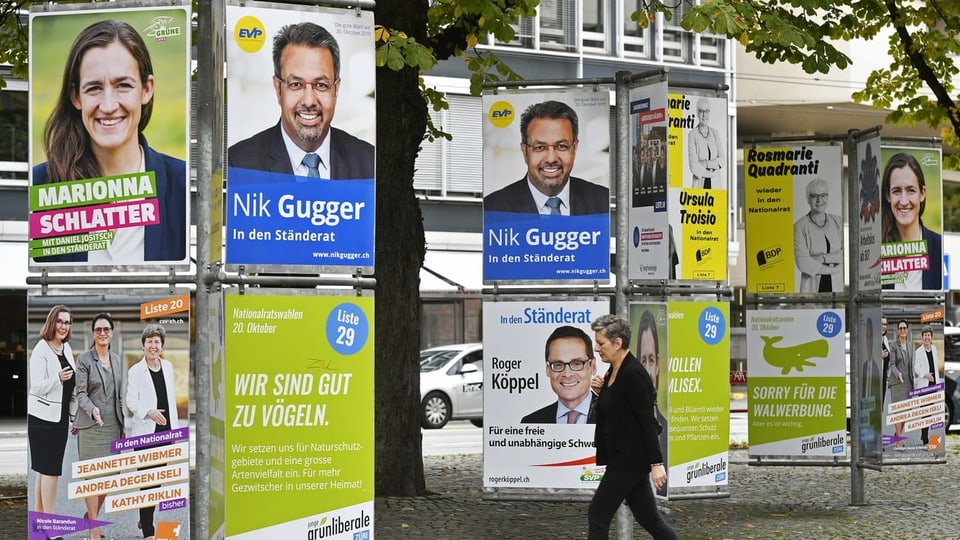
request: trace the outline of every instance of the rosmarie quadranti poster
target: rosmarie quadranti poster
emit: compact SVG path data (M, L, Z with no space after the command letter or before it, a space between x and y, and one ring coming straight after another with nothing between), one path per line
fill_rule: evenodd
M667 143L667 82L663 82L630 89L630 191L628 273L630 279L676 279L679 261L675 237L669 223L667 208L667 168L669 147Z
M270 296L229 294L225 298L226 407L224 448L226 473L224 480L226 539L322 538L373 538L374 485L373 380L374 344L373 301L371 297Z
M519 280L608 280L610 245L610 165L609 96L606 90L570 89L550 92L504 92L483 95L483 171L484 185L483 266L484 282Z
M190 453L188 417L190 382L190 291L170 297L153 289L113 295L107 307L102 293L28 297L28 326L33 348L29 358L28 443L30 447L28 481L28 539L35 540L57 537L90 537L91 529L98 528L103 538L137 538L152 533L159 539L189 539ZM45 498L44 489L55 496Z
M82 270L132 265L189 265L189 200L190 6L175 6L113 9L104 4L104 9L32 12L30 16L30 128L31 164L29 198L29 265L72 267ZM109 46L90 46L109 41Z
M844 269L847 257L845 249L844 206L841 187L842 163L842 150L841 146L804 145L752 147L745 150L744 175L745 180L747 288L752 293L840 293L844 287Z
M857 157L859 161L857 185L859 189L858 206L859 232L858 251L859 271L858 278L860 291L875 291L881 287L881 245L882 231L881 200L883 196L881 191L880 146L880 136L875 136L857 143ZM850 215L851 223L854 217Z
M843 310L819 309L778 310L751 310L747 312L747 353L749 360L748 395L749 413L748 422L749 452L751 456L773 455L810 457L815 456L846 456L845 322Z
M890 353L887 359L888 370L883 410L883 456L885 460L908 458L942 458L945 454L945 423L946 405L944 401L945 384L943 379L944 363L943 308L936 308L918 313L909 306L885 305L888 324L888 345ZM913 315L903 315L912 311Z
M358 267L374 267L375 187L375 135L376 117L373 12L249 2L227 6L227 120L226 263L232 265L284 266L295 265L328 267L333 271L351 271ZM281 42L312 40L332 45L328 47L285 46L280 53L279 73L275 72L273 48L279 36ZM317 158L314 173L304 159ZM338 48L339 64L330 51Z
M671 488L704 487L726 485L729 480L729 304L720 302L669 302L668 309L669 362L660 369L667 375L667 385L660 385L668 391L669 446L670 450L668 476Z
M943 229L941 148L914 148L882 147L881 152L881 215L882 219L881 274L882 288L907 291L941 291L943 287L943 250L942 235Z
M732 164L728 161L728 118L726 98L676 93L669 93L668 98L668 205L669 220L675 239L679 262L676 274L679 279L694 280L722 281L727 279L728 219L728 182L734 177Z
M602 469L595 465L594 432L596 397L590 388L591 375L606 373L607 366L593 350L595 334L589 324L599 316L609 313L609 303L605 301L544 302L540 301L483 302L484 346L483 386L484 390L484 465L483 486L488 489L533 488L595 488L602 476ZM566 364L561 372L554 372L547 365L548 353L552 362L577 363L579 371ZM576 425L567 424L570 410L578 411Z

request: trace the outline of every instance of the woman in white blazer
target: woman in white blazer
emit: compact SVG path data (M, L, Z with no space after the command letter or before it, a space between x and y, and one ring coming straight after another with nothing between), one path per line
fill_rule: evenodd
M125 402L132 415L131 436L145 435L179 428L179 424L174 387L174 374L172 364L161 357L166 336L166 330L160 324L148 324L144 329L141 336L144 355L142 359L131 367L128 372ZM155 506L140 508L140 524L144 537L150 539L154 537L155 531L153 521Z
M54 513L59 478L62 473L64 455L74 399L75 380L74 373L76 367L69 341L71 336L72 315L68 307L56 304L49 312L40 333L40 339L32 351L29 363L28 436L32 469L37 473L35 489L36 512Z
M942 382L939 367L939 355L936 346L932 344L933 332L932 326L924 325L921 330L922 344L915 351L913 370L913 387L918 389L937 384ZM929 441L929 428L924 426L921 430L921 443L926 446Z

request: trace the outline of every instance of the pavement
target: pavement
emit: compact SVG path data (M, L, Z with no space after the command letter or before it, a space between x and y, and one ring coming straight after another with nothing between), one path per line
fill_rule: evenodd
M882 472L864 470L864 505L851 506L851 473L849 467L792 466L754 466L745 449L731 448L728 497L708 499L671 500L662 507L666 518L683 540L715 539L724 540L775 539L801 540L875 539L894 540L960 540L960 436L950 435L947 444L947 464L886 465ZM414 538L462 540L501 538L536 540L586 539L587 502L484 500L482 486L482 454L424 456L427 497L377 497L375 503L375 539L382 540ZM26 474L0 476L0 539L26 539ZM20 436L25 423L0 419L0 436ZM636 523L631 538L650 538ZM613 527L610 538L620 538ZM65 539L84 538L76 534Z

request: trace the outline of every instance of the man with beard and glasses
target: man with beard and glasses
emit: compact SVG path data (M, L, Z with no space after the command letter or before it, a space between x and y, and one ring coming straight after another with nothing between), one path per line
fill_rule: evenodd
M284 26L273 41L274 87L281 112L280 121L275 125L231 146L228 153L229 167L290 174L310 178L335 179L372 179L374 175L375 154L371 144L332 126L340 84L340 49L336 40L325 28L313 23L306 22Z

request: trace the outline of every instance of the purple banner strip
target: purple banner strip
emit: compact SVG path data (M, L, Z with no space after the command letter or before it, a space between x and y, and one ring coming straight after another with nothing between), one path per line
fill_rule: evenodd
M114 440L111 444L111 450L116 453L126 450L133 450L147 446L151 446L178 442L189 438L189 428L185 427L167 431Z

